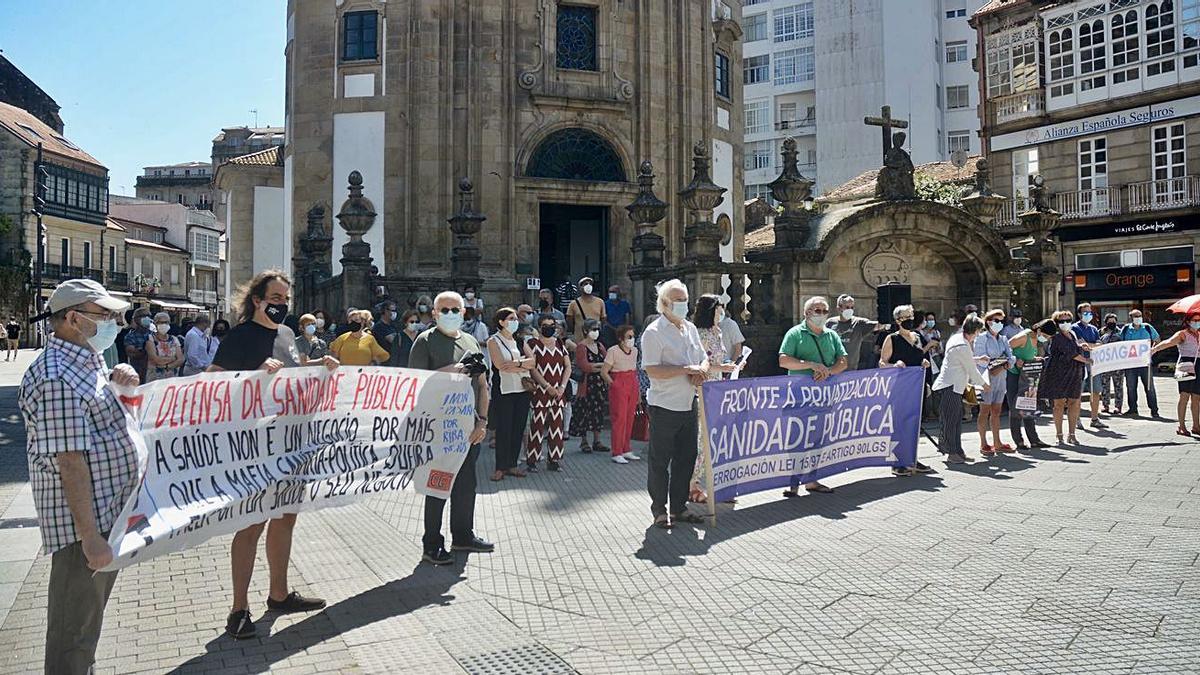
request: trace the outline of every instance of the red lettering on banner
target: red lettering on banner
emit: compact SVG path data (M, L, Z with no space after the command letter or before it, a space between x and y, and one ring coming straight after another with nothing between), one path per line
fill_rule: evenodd
M272 399L278 407L280 415L309 415L320 412L330 412L335 410L338 388L345 374L340 373L327 377L310 376L298 378L281 377L272 382Z
M242 419L265 417L266 415L262 399L261 382L254 380L248 379L243 381L242 394Z
M427 488L432 490L445 491L449 491L452 486L455 474L438 470L431 470L427 483Z
M155 415L155 428L167 427L172 428L196 426L202 424L227 422L232 418L232 411L230 385L228 381L216 381L200 380L181 385L172 384L165 388L159 398L159 407ZM142 403L140 395L137 404Z
M401 374L374 374L364 373L359 375L356 385L353 408L363 410L387 411L399 413L412 411L416 405L419 386L418 378Z

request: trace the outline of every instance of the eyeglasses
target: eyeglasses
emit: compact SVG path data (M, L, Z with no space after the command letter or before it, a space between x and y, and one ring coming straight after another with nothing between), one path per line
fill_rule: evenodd
M118 314L114 312L77 309L76 312L89 316L89 317L94 316L98 317L102 320L117 320L120 318Z
M451 313L458 314L462 312L461 308L457 307L447 308L449 307L445 307L438 310L442 315L447 315Z

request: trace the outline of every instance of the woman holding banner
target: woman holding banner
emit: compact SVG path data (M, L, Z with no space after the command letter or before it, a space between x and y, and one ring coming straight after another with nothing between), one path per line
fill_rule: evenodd
M1177 412L1178 420L1177 434L1186 436L1191 434L1200 435L1200 381L1197 377L1200 373L1197 367L1200 356L1200 312L1190 312L1184 329L1179 331L1171 338L1158 344L1151 350L1151 354L1174 346L1178 347L1178 357L1175 377L1178 383L1179 399ZM1190 434L1185 426L1187 409L1190 405L1193 423Z
M1058 445L1063 443L1062 421L1065 410L1069 424L1068 443L1078 444L1075 434L1080 414L1080 402L1085 365L1091 362L1072 329L1072 312L1060 309L1051 316L1058 330L1051 340L1046 364L1039 382L1038 397L1052 401L1054 421Z
M894 308L893 315L897 331L886 336L881 347L880 368L890 368L919 367L924 369L926 387L931 383L930 363L927 357L926 347L920 335L916 330L918 326L914 307L910 305L901 305ZM911 476L917 473L933 473L932 468L920 462L916 462L911 466L897 466L892 469L893 475L899 477Z
M1009 410L1010 433L1018 450L1047 447L1050 445L1040 440L1036 430L1035 417L1020 414L1016 407L1017 399L1020 394L1022 374L1026 365L1035 363L1039 358L1039 346L1049 342L1048 331L1053 330L1053 321L1047 320L1038 323L1029 329L1024 330L1009 339L1009 344L1015 358L1015 365L1008 370L1006 377L1006 398ZM1028 445L1023 439L1028 437Z
M963 320L962 330L951 336L946 345L942 368L932 386L933 390L940 393L940 412L942 427L939 451L945 454L947 464L962 464L969 461L961 447L961 431L964 395L969 386L981 387L986 393L990 388L990 383L978 370L974 357L974 345L984 322L972 316Z

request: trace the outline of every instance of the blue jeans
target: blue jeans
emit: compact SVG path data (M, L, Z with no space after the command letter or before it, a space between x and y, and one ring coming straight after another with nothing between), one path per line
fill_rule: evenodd
M1156 392L1150 367L1125 370L1126 386L1130 412L1136 412L1138 407L1138 399L1137 382L1141 381L1145 389L1150 410L1152 415L1158 413L1158 405Z

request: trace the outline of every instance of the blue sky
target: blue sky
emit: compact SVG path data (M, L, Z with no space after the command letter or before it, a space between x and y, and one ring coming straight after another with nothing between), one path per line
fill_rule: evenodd
M110 191L133 195L135 178L143 166L209 159L212 139L223 126L253 125L256 108L260 125L283 125L286 0L0 0L0 51L60 104L66 137L101 161L110 170Z

